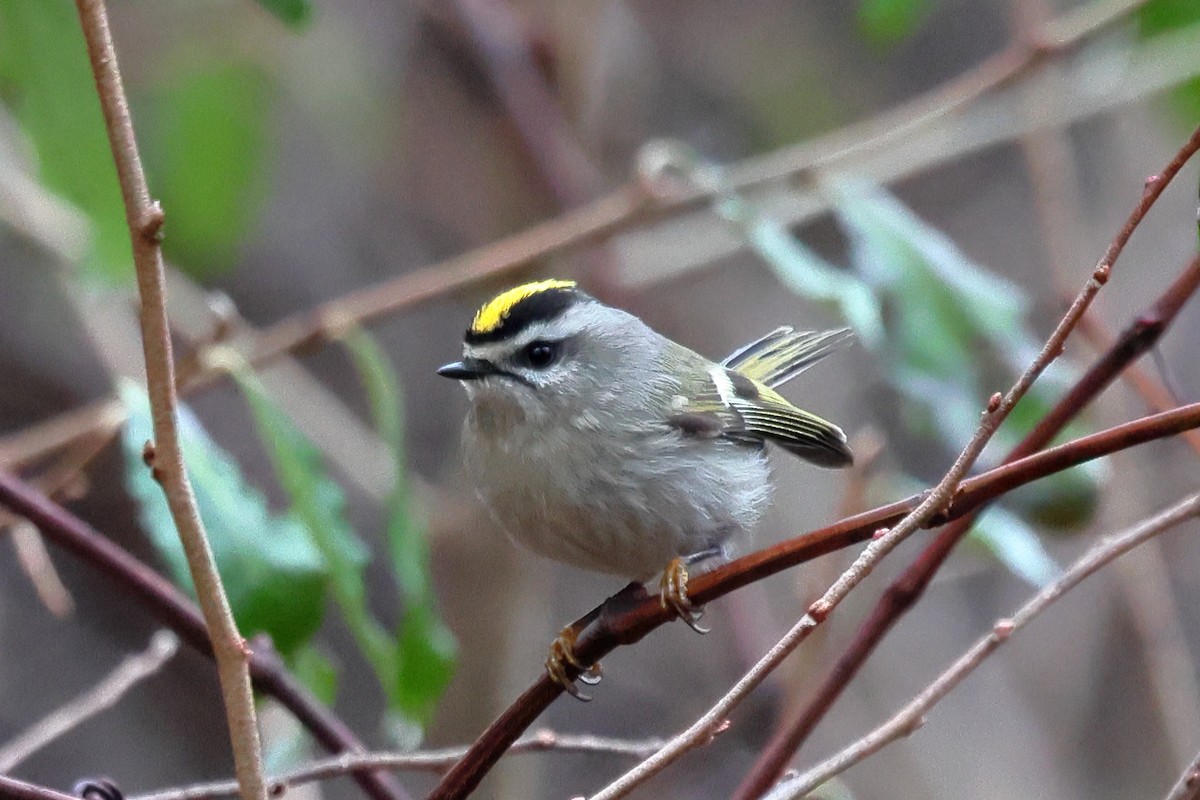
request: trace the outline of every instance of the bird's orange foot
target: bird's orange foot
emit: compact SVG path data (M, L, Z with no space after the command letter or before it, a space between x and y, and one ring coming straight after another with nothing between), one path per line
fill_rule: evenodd
M688 599L687 592L688 573L686 559L677 556L669 562L660 581L660 603L663 608L672 610L697 633L706 634L711 630L698 624L705 613L702 607L698 608Z
M578 672L578 680L590 686L598 684L602 676L601 666L598 662L590 666L584 664L575 656L575 645L579 630L574 626L566 626L552 643L545 666L550 678L567 692L577 699L584 702L590 701L592 697L580 691L567 672L572 668Z

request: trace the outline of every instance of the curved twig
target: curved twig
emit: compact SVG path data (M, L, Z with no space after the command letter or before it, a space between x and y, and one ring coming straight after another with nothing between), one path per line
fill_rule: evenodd
M942 501L954 500L950 513L957 517L965 513L962 497L968 481L954 493L957 484L998 423L1048 362L1059 354L1067 336L1111 274L1112 267L1142 219L1165 188L1200 146L1200 129L1196 130L1160 174L1147 179L1142 196L1094 269L1084 287L1034 362L1005 397L995 396L974 438L933 493L917 506L928 523ZM558 696L555 683L542 679L524 694L482 734L461 764L449 773L430 797L440 800L463 797L475 787L506 747ZM1031 434L1012 456L1024 455L1045 444L1108 382L1089 373L1063 398ZM766 550L697 578L689 587L689 596L700 605L715 597L707 592L719 581L725 592L763 576L758 570L773 571L785 558L777 560ZM741 797L755 797L772 784L793 751L789 731L785 731L766 752L740 792ZM873 532L894 524L916 508L909 506L895 517L869 512L826 529L811 544L818 549L844 536L852 541L863 532L854 522L865 516ZM577 642L577 655L583 663L593 663L618 644L635 641L656 625L652 624L636 633L616 628L609 630L594 653L589 647L588 627ZM916 599L924 585L918 582L887 594L896 608L881 619L895 619ZM957 526L958 533L944 532L928 549L936 548L934 572L970 523ZM910 531L891 532L867 549L876 553ZM820 697L812 704L816 718L823 716L833 698ZM844 580L856 583L859 569L870 569L872 554L865 563L856 563ZM832 606L822 605L810 610L808 617L821 617ZM916 514L906 525L914 528L923 523ZM875 643L864 641L864 656ZM772 549L795 547L795 540ZM836 585L830 589L836 597L843 587ZM878 625L873 616L867 625ZM599 618L602 627L605 619L602 613ZM757 558L758 564L744 563Z

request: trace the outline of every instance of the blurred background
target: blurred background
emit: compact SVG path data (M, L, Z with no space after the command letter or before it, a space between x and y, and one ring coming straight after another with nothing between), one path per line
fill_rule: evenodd
M468 743L537 676L552 636L622 584L544 561L503 540L461 478L458 439L465 397L433 369L455 357L473 309L497 291L532 276L568 277L714 359L778 325L855 328L858 342L787 388L787 396L846 428L862 467L836 474L775 457L776 504L749 549L790 537L935 482L969 436L990 393L1006 388L1047 335L1143 191L1200 120L1200 7L1192 0L830 0L741 2L284 0L112 1L111 22L152 191L165 208L173 326L186 380L211 374L213 358L261 360L260 369L189 385L185 425L193 475L243 632L268 631L291 667L375 749ZM67 0L0 0L0 464L58 494L80 517L177 580L184 580L178 545L139 458L148 431L127 229L75 11ZM1126 798L1163 795L1200 746L1200 551L1182 530L1145 547L1090 580L983 666L911 737L847 773L824 797ZM881 721L1100 535L1137 521L1195 487L1199 451L1175 439L1135 449L1021 490L988 514L818 728L795 765L812 763ZM559 700L537 725L635 739L672 735L705 711L848 564L857 547L763 581L710 606L706 638L677 623L611 655L591 705ZM148 642L154 621L115 586L6 515L0 551L0 747ZM210 662L185 649L108 710L3 771L63 790L85 775L107 774L130 795L232 774L223 716ZM927 539L918 533L733 717L731 729L642 790L665 798L730 795L783 714L802 706L883 588ZM1153 300L1196 253L1197 168L1187 168L1141 227L1064 360L1023 404L984 459L994 464L1108 340ZM561 798L595 791L633 764L626 757L543 753L509 757L481 786L478 797ZM1144 369L1144 379L1189 402L1200 394L1200 312L1188 306ZM284 714L263 703L269 765L276 770L320 754ZM1078 436L1146 413L1144 394L1118 383L1071 430ZM349 798L359 790L344 778L299 791ZM262 360L263 328L292 351ZM434 785L431 775L401 775L414 795Z

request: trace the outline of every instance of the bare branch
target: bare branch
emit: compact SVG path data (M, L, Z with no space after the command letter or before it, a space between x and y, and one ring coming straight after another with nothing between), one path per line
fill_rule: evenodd
M1092 274L1035 359L1005 395L995 394L984 411L976 432L942 479L929 491L920 504L891 529L881 528L878 534L849 567L809 609L807 613L711 709L660 751L593 796L591 800L617 800L668 766L710 734L748 694L821 624L850 592L866 578L880 561L911 534L949 506L962 481L1000 425L1040 375L1062 352L1066 339L1108 279L1112 266L1132 232L1162 189L1154 184ZM1198 128L1184 155L1172 161L1174 175L1190 155L1200 147L1200 132Z
M998 425L1045 367L1060 354L1065 340L1110 275L1115 262L1146 213L1200 145L1200 132L1198 128L1159 175L1147 180L1139 202L1094 269L1087 282L1035 360L1004 397L994 396L975 435L940 483L915 508L905 507L905 520L871 543L842 577L732 691L693 726L672 741L671 750L637 775L642 779L681 753L688 737L703 737L705 728L719 723L743 694L759 682L790 649L794 648L871 569L875 563L914 529L930 522L954 498L950 513L965 515L959 483ZM869 631L858 642L850 670L837 669L811 707L774 739L739 791L739 797L756 797L773 784L788 759L891 624L903 614L970 525L966 521L935 539L900 589L887 595L888 605L868 620ZM561 691L545 677L527 691L483 733L459 766L452 770L430 796L435 800L461 799L475 787L503 751ZM779 549L796 545L794 540L700 576L688 588L693 601L702 604L780 567ZM1010 456L1010 461L1037 450L1112 379L1089 372ZM620 626L600 612L598 625L586 627L577 639L576 654L582 663L593 663L619 643L635 641L658 624L648 612L641 617L642 626ZM1159 334L1196 286L1169 296L1169 314L1156 330ZM842 522L848 525L866 520L876 522L872 532L894 523L896 518L866 514ZM805 540L804 544L827 545L834 536L854 537L862 528L845 531L833 526L820 532L830 538L818 543ZM1114 354L1108 365L1126 364L1133 358L1133 346L1127 352ZM632 587L609 601L629 602ZM589 636L594 628L602 629L605 636ZM621 623L634 616L626 612Z
M259 735L248 667L248 652L232 615L185 468L176 428L177 400L173 358L165 296L165 279L159 237L164 220L162 209L151 197L142 166L103 0L75 0L121 188L132 245L141 306L140 322L155 442L147 448L147 464L162 487L179 534L212 643L231 739L236 771L244 800L266 800Z
M171 659L178 650L179 640L172 632L161 630L154 634L145 652L127 657L108 675L93 687L61 707L7 743L0 747L0 772L8 772L34 753L90 718L112 707L132 688L142 680L155 674Z
M30 580L42 604L55 616L61 619L70 615L75 607L74 600L55 569L43 540L35 527L18 518L3 519L6 515L0 515L0 532L8 532L22 570Z
M0 797L4 800L80 800L75 796L6 776L0 774Z
M267 780L272 797L282 795L286 790L302 784L369 770L385 769L433 772L444 772L460 759L468 748L462 747L402 753L372 753L348 754L315 762ZM644 759L664 744L662 739L630 740L596 736L564 734L545 729L518 740L508 751L508 755L549 751L597 755L615 755ZM140 795L127 800L205 800L236 796L238 787L235 781L220 781Z
M796 777L783 780L767 795L766 800L784 800L802 797L821 784L893 742L912 733L923 724L925 715L942 699L1015 633L1085 579L1124 554L1159 535L1200 515L1200 495L1193 495L1126 531L1103 539L1052 583L1043 588L1009 618L997 620L992 631L977 642L909 703L886 722L836 755Z
M0 504L36 525L47 540L69 551L113 580L118 588L138 600L152 617L178 634L183 641L203 654L213 657L209 634L200 611L180 590L112 541L26 483L0 471ZM280 701L314 736L323 746L333 752L362 752L366 749L349 728L318 701L285 667L268 640L260 637L253 642L249 654L250 673L256 688ZM374 800L394 800L404 797L404 791L385 773L365 772L354 775L355 779Z
M973 517L965 517L945 529L928 544L904 572L889 585L844 652L820 684L812 700L777 730L734 796L739 800L759 797L777 780L783 769L892 626L913 607L949 555L971 527ZM1195 273L1200 267L1200 260L1193 259L1151 308L1146 319L1137 320L1119 346L1106 353L1039 422L1005 458L1005 463L1013 463L1046 445L1092 399L1120 373L1121 369L1153 344L1197 288ZM1196 129L1161 172L1147 179L1140 199L1034 363L1013 389L1029 385L1039 362L1062 351L1067 335L1086 312L1097 292L1109 280L1113 267L1134 232L1162 192L1200 147L1200 128ZM999 405L1004 406L1013 395L1013 390Z

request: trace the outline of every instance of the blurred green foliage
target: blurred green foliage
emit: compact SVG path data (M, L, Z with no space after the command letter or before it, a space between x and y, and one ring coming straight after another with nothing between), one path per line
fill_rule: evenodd
M411 500L405 447L403 395L386 354L379 344L363 330L357 328L341 339L350 351L367 395L376 432L390 449L395 479L385 505L386 529L392 576L397 584L402 600L394 647L394 670L387 688L392 711L399 714L402 721L424 726L453 675L457 652L457 643L437 612L436 596L430 580L430 562L426 525Z
M240 243L254 225L267 189L261 166L266 150L268 120L265 111L270 108L271 86L262 70L247 64L206 61L175 76L166 86L144 99L145 112L139 119L148 177L168 215L167 235L163 242L164 253L172 262L187 266L190 274L199 278L234 266Z
M132 249L116 172L78 18L71 0L0 0L0 88L36 155L39 173L44 186L79 208L92 222L92 248L84 269L87 274L109 282L132 279Z
M144 95L127 88L153 195L161 200L166 214L164 252L183 271L200 278L234 265L238 246L256 222L264 191L262 171L269 125L271 86L261 70L205 52ZM91 249L81 268L85 276L106 283L132 282L131 244L114 165L76 11L70 0L0 0L0 90L36 155L39 175L44 186L80 209L91 223Z
M857 15L860 30L867 39L878 46L889 46L908 38L914 34L929 17L936 5L935 0L859 0Z
M379 621L369 606L366 570L370 555L345 517L345 495L326 471L319 451L269 398L255 376L247 371L235 374L290 506L285 514L270 513L261 494L249 487L232 459L207 436L197 420L184 409L181 414L184 450L201 512L234 613L243 634L269 633L290 665L318 696L331 701L336 690L336 670L310 640L321 625L327 595L334 600L362 655L373 670L388 701L386 724L391 732L403 731L406 740L420 737L453 673L457 643L439 616L429 574L429 559L424 525L409 500L399 387L383 352L365 333L357 332L346 338L370 400L377 428L392 454L396 477L385 508L390 565L401 599L394 630ZM125 385L121 394L131 413L123 437L128 486L140 506L143 525L180 586L191 587L186 561L162 493L141 460L142 445L153 436L148 407L142 390Z
M255 0L258 4L282 22L295 29L302 27L310 21L313 9L310 0Z
M1187 28L1200 27L1200 2L1196 0L1151 0L1139 9L1136 16L1139 34L1146 39ZM1189 128L1194 127L1200 119L1200 78L1194 78L1179 85L1170 94L1175 110Z

